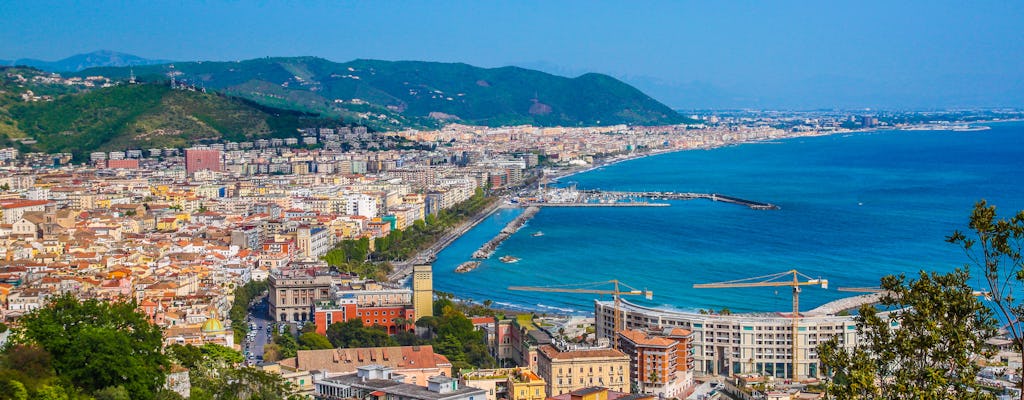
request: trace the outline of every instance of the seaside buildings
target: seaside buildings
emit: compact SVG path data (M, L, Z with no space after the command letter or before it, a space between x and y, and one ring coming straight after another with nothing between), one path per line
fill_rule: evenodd
M652 335L645 331L626 329L618 332L618 348L630 357L630 376L631 388L637 392L657 395L670 398L678 398L694 385L693 374L692 333L682 328L669 328Z
M624 328L629 329L641 329L660 330L680 328L692 332L693 373L712 375L758 374L791 379L821 378L824 373L817 354L817 345L834 337L838 339L840 346L851 347L857 343L856 324L852 316L840 316L825 312L809 311L799 319L797 355L798 371L792 371L792 319L778 314L738 314L726 315L706 314L645 307L621 300ZM598 338L612 338L614 303L607 301L595 301L595 321ZM829 304L818 308L827 309Z

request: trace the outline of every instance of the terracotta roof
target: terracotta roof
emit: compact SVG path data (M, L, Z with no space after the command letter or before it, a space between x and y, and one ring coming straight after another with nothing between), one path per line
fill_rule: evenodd
M355 372L357 367L373 364L381 365L393 368L398 371L405 369L440 368L448 368L452 366L444 356L434 353L432 346L413 346L312 350L299 350L296 357L280 361L280 364L307 371L317 370L335 373L348 373Z
M612 349L598 349L578 350L559 352L553 345L545 345L538 348L540 352L550 359L560 359L564 360L580 358L627 357L625 354L618 350Z
M627 329L619 332L619 335L632 342L638 345L644 346L667 347L674 345L677 342L663 337L656 337L650 336L643 332L636 330Z

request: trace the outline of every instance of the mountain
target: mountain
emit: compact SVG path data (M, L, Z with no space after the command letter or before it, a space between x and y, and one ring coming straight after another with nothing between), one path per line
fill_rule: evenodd
M255 59L235 62L190 62L134 67L135 76L148 81L173 79L273 106L321 113L353 119L385 129L413 125L431 126L446 121L493 126L523 124L550 126L633 124L651 125L687 122L676 112L633 87L607 75L591 73L569 78L517 67L482 68L460 63L362 60L340 63L313 57ZM128 78L129 68L106 67L83 70L78 75L100 75L121 79Z
M15 65L28 66L51 72L77 72L88 68L103 67L126 67L169 63L169 60L149 60L134 55L106 50L100 50L89 53L74 55L58 61L46 61L31 59L20 59L6 61L0 60L0 65Z
M342 125L341 121L322 119L317 116L297 111L276 109L226 95L185 90L172 90L169 86L156 84L122 85L57 96L53 101L23 102L19 97L24 88L11 85L7 80L0 83L0 142L0 146L10 145L13 139L35 139L27 150L74 153L76 160L83 160L93 150L122 150L132 148L184 147L204 141L250 141L258 138L297 137L297 129L326 124L331 126Z

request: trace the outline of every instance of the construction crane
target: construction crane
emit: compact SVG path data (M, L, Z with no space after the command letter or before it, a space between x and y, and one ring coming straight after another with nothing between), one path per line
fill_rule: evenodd
M694 284L693 288L734 288L757 287L769 287L792 286L792 302L793 308L791 317L792 321L792 357L792 376L794 380L797 376L798 354L798 330L800 314L799 309L799 300L800 286L811 285L820 285L823 289L828 289L828 281L824 279L815 279L801 273L794 269L774 274L723 282L702 284ZM791 276L793 280L779 280Z
M627 295L643 295L646 299L651 300L653 296L653 292L645 289L639 290L617 280L604 281L586 283L546 286L509 286L508 290L523 291L550 292L569 293L602 294L612 295L614 300L613 321L613 335L622 329L621 305L620 296ZM613 289L600 289L597 287L612 284ZM615 337L611 338L613 347L617 349L617 341ZM625 287L628 290L620 290L620 285Z

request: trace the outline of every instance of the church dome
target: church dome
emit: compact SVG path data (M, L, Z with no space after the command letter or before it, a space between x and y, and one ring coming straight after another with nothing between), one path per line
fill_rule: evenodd
M224 327L222 323L215 317L211 317L204 322L200 330L205 333L218 333L224 331Z

